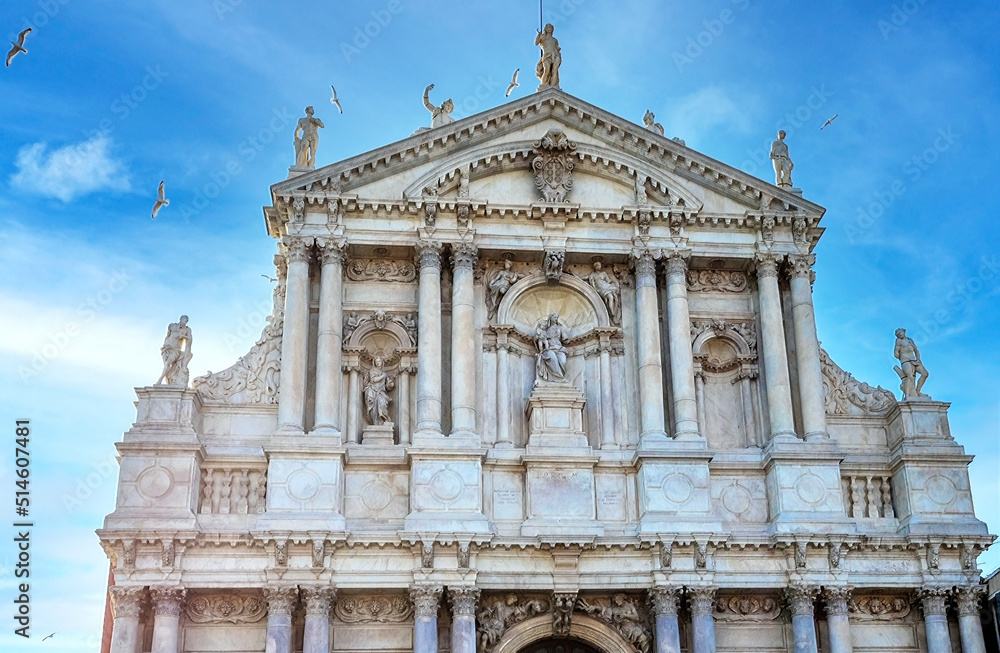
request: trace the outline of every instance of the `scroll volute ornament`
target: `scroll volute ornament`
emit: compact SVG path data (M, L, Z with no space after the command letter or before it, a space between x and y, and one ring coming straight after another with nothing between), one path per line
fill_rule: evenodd
M535 177L536 187L541 191L544 202L559 203L567 201L566 196L573 186L572 173L575 165L573 161L577 144L570 141L566 134L557 129L551 129L539 140L533 143L535 154L531 164Z

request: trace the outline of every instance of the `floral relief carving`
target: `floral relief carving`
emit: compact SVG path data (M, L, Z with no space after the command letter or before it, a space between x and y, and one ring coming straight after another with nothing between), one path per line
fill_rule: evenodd
M885 415L897 402L892 393L880 387L873 387L866 383L859 381L832 361L828 353L821 348L820 356L826 411L828 415Z
M195 623L257 623L267 614L267 604L261 596L245 596L230 594L217 594L215 595L200 595L189 598L186 607L186 613L189 620Z
M777 597L768 595L744 594L745 595L725 596L717 597L715 605L715 619L723 621L750 620L763 621L777 619L781 612L781 604Z
M413 282L416 278L416 268L414 264L404 261L357 259L349 263L346 270L348 279L356 281L403 282Z
M406 596L350 596L339 600L336 605L334 611L337 618L344 623L396 623L408 621L413 613L413 604Z
M746 291L749 286L749 281L747 276L744 272L709 269L710 270L691 270L687 272L687 280L688 290L698 292L711 292L738 293Z

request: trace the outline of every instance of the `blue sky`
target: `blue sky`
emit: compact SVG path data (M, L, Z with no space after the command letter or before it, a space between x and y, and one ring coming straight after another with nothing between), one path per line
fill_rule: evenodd
M292 162L291 129L307 103L324 122L317 163L325 165L407 136L430 120L419 99L425 85L435 83L434 101L454 97L457 118L499 105L512 70L523 69L518 97L532 91L538 7L534 1L470 2L404 0L340 3L227 0L116 2L101 0L9 0L0 7L0 31L10 38L29 24L28 53L0 74L0 267L7 282L0 290L0 426L28 416L33 423L34 635L28 645L0 630L0 645L32 651L43 634L58 631L45 650L93 651L100 633L107 562L93 533L113 506L117 470L113 445L134 419L133 388L156 380L165 325L186 312L195 335L193 373L225 368L252 344L269 309L272 242L265 234L261 208ZM999 13L993 1L950 3L933 0L825 3L752 0L685 2L547 0L545 9L563 49L562 87L574 95L637 123L650 108L667 131L703 153L772 181L765 150L778 126L788 130L796 186L827 210L818 256L815 292L820 339L836 361L861 379L896 391L892 330L905 325L918 343L931 376L924 390L949 403L953 434L976 458L971 471L979 515L996 529L1000 521L1000 408L998 323L1000 204L994 191L1000 141ZM10 595L13 548L0 545L0 595ZM148 215L161 178L172 202L154 223ZM0 487L13 488L12 457L0 455ZM330 84L336 84L346 112L339 116L328 102ZM980 558L986 570L1000 565L1000 551ZM821 122L836 113L838 120L821 133Z

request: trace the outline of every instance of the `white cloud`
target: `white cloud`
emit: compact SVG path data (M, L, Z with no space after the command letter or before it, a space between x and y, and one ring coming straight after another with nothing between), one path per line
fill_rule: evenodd
M758 103L756 97L749 93L738 93L739 101L735 101L724 89L716 86L708 86L670 102L664 123L670 136L676 136L686 140L689 146L702 140L710 133L720 131L741 134L752 134L756 127L754 116L758 113Z
M15 164L18 170L11 178L11 183L19 189L68 202L76 197L103 190L125 192L130 190L129 173L125 164L111 155L112 139L98 134L92 139L47 152L48 144L41 142L22 147L18 152Z

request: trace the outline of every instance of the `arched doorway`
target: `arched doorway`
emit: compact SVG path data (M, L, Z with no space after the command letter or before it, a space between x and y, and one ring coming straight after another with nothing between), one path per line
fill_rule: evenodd
M536 641L521 649L518 653L602 653L602 652L580 641L567 638L549 638Z

